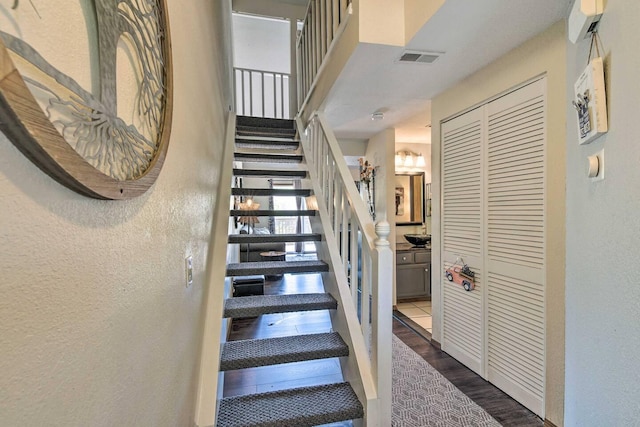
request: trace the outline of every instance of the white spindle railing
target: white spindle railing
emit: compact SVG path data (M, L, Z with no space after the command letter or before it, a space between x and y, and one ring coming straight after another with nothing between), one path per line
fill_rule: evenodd
M392 279L393 269L392 252L387 239L390 232L390 225L385 221L374 224L365 205L356 188L335 136L320 112L312 116L301 139L304 153L317 202L319 215L327 247L324 260L330 264L339 303L344 309L352 346L356 357L367 358L356 362L364 389L361 399L366 402L365 421L367 426L390 426L391 420ZM298 129L303 129L302 121L298 118ZM367 388L368 381L373 385L372 389ZM364 350L358 351L360 345Z
M324 66L326 57L330 54L338 40L339 36L343 32L349 17L352 12L351 0L310 0L303 26L297 40L297 51L298 111L302 111L316 84L316 78L321 72Z
M287 119L291 118L290 103L290 85L291 79L289 74L241 68L234 67L234 81L236 105L236 112L238 115Z

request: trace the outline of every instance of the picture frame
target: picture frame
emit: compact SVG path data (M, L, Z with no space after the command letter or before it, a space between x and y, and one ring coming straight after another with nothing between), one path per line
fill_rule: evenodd
M417 172L415 173L399 173L395 174L395 205L396 225L422 225L425 221L425 172Z
M604 66L602 58L598 57L593 59L579 76L574 85L574 99L572 103L577 113L576 120L577 118L578 141L580 145L589 143L596 139L608 131L608 125L606 103L606 96L604 76Z

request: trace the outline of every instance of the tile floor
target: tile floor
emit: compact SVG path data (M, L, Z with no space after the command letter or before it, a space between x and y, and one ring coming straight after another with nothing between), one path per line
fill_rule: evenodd
M397 310L399 311L421 327L431 333L432 333L432 324L431 301L424 300L426 301L402 302L397 304Z

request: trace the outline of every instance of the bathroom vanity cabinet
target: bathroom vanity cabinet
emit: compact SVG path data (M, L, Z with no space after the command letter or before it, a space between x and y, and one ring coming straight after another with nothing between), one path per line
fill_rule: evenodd
M430 247L424 248L415 248L408 244L398 244L396 248L396 300L412 298L431 298L431 251Z

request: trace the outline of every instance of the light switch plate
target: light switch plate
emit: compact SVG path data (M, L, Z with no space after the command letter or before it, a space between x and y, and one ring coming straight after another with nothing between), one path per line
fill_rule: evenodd
M185 261L186 283L187 284L185 284L187 288L191 286L193 282L193 273L192 256L188 256L185 260Z
M597 157L598 161L598 172L596 176L588 179L593 182L604 180L605 176L604 150L605 149L603 149L591 155Z

